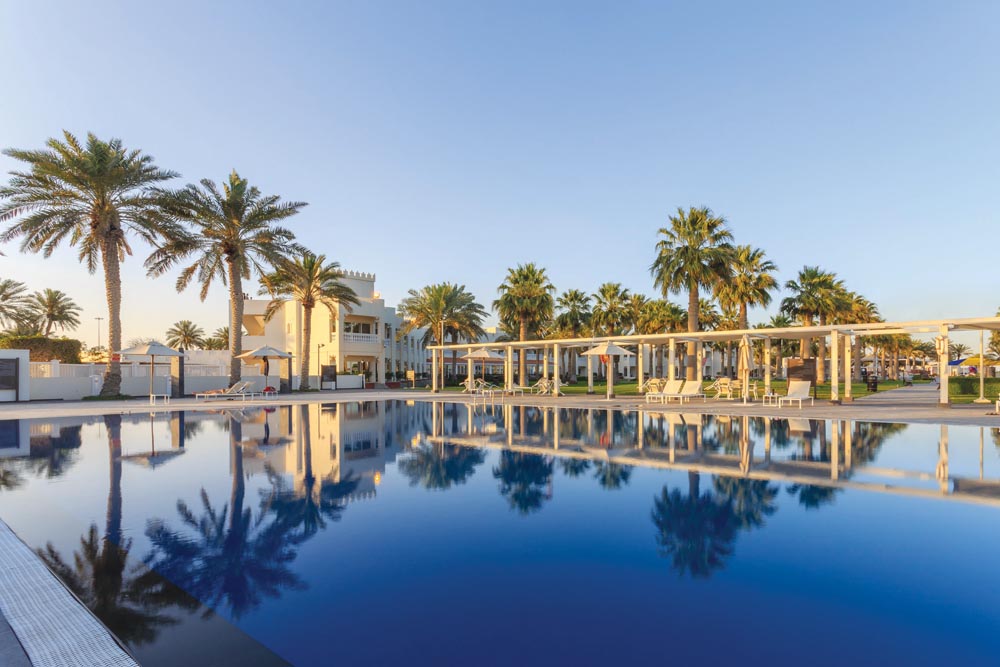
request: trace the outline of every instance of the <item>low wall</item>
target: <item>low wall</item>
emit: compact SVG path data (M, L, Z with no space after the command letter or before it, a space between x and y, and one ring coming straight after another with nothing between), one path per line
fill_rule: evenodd
M103 381L97 376L96 382L89 377L55 377L53 378L31 378L30 383L31 399L36 400L80 400L88 396L97 395Z
M337 380L336 387L338 390L343 389L360 389L364 388L364 376L360 375L338 375Z

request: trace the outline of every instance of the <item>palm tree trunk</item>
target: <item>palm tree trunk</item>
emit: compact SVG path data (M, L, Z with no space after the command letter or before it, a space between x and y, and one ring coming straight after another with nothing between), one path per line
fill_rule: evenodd
M232 475L231 488L229 526L230 534L234 533L242 518L242 513L245 489L242 454L242 425L237 419L230 417L231 466Z
M522 388L526 386L526 363L525 350L523 347L518 350L519 364L519 384ZM525 341L527 338L527 319L522 315L519 322L519 337L520 341Z
M120 261L117 247L111 239L105 239L102 249L102 260L105 277L106 294L108 309L108 333L109 337L107 363L103 384L100 394L104 396L115 396L121 394L121 370L117 355L122 347L122 331L120 311L121 307L121 290Z
M453 349L451 354L452 364L452 372L453 378L457 379L457 350ZM458 331L453 331L451 335L453 346L458 344Z
M745 330L749 329L748 320L748 304L745 302L741 302L739 308L739 327L741 330Z
M310 388L309 381L309 372L311 357L311 326L312 312L313 308L303 306L303 333L302 337L303 345L303 350L301 356L300 379L300 390L307 390Z
M688 332L697 332L699 329L699 316L698 285L693 282L689 287L688 328ZM685 379L690 381L696 378L696 342L687 342L687 357L685 361Z
M853 380L860 382L861 380L861 368L862 360L863 344L859 336L855 344L852 348L853 364Z
M242 360L237 357L242 353L242 323L244 306L242 284L242 277L234 262L227 259L227 265L230 293L230 375L229 382L231 386L240 381Z

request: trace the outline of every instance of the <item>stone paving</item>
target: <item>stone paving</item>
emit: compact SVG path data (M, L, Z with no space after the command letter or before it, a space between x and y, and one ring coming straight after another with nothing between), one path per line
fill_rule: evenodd
M995 404L966 404L942 408L937 405L937 391L933 385L919 385L881 392L838 405L819 399L811 406L806 403L802 408L766 406L759 401L744 404L739 400L696 399L683 405L647 403L639 396L620 397L608 400L602 395L571 395L560 397L529 395L486 398L487 402L554 407L614 409L759 416L939 424L1000 427L1000 417L995 414ZM401 390L313 391L258 400L219 400L205 401L192 398L174 399L168 404L149 405L145 400L109 401L67 401L0 404L0 419L8 419L143 413L177 410L215 410L266 405L379 400L413 400L459 402L481 402L485 399L456 392L431 393L427 390Z

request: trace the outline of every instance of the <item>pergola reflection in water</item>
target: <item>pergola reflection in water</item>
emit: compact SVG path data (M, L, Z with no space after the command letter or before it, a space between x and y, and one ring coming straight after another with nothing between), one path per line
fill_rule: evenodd
M1000 478L985 478L983 460L985 427L979 429L979 475L974 477L951 474L949 461L949 425L939 425L936 465L930 470L879 466L874 464L876 449L887 436L903 431L908 425L844 420L817 420L715 415L661 411L514 405L466 406L466 433L444 433L444 403L435 403L428 442L602 462L630 466L705 473L720 476L847 489L855 489L906 496L941 499L1000 506ZM802 442L802 453L789 456L771 456L775 443L786 444L796 437ZM813 456L814 442L820 456Z

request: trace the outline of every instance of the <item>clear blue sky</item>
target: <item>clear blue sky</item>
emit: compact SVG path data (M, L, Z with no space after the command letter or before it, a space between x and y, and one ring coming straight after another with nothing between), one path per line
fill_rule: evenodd
M808 262L834 271L894 319L992 314L996 309L1000 123L1000 4L993 2L648 2L398 2L331 3L209 3L7 2L0 4L0 145L33 148L64 129L116 137L155 156L161 166L182 172L177 186L205 177L221 180L234 167L265 191L311 204L291 225L303 243L350 268L375 272L383 295L394 304L411 288L442 280L462 282L488 305L507 267L528 260L546 266L556 287L592 290L608 279L653 296L649 272L657 230L677 206L708 205L729 220L738 241L763 247L780 267L782 282ZM125 338L160 335L174 321L190 317L210 331L227 320L221 284L202 305L193 291L177 296L172 277L153 281L143 278L141 250L125 267ZM49 260L19 255L11 244L0 262L0 276L67 291L86 308L83 338L93 344L94 316L105 315L101 277L89 277L68 250ZM0 156L3 173L15 165Z

